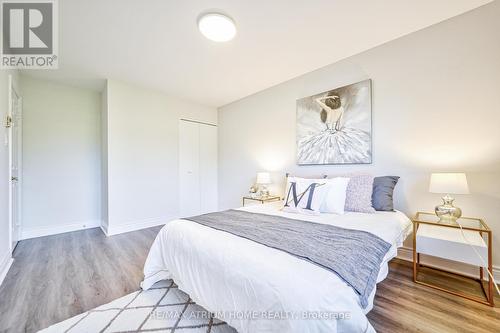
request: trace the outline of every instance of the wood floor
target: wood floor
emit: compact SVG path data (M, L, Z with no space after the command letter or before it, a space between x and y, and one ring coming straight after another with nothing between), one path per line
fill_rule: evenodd
M150 246L160 228L153 228L106 238L99 229L94 229L23 241L18 246L15 252L15 261L3 284L0 288L0 332L35 332L50 325L108 302L138 289L142 276L142 268ZM496 299L496 309L470 301L465 300L413 283L410 263L394 259L390 264L390 273L386 280L379 284L374 308L368 315L370 321L378 332L500 332L500 297ZM478 288L462 279L453 279L442 273L424 272L424 277L450 286L465 288L472 292L479 292Z
M377 285L377 291L374 304L374 308L367 316L377 332L468 332L481 333L500 332L500 296L495 298L495 308L448 294L413 282L413 276L412 263L395 259L390 262L390 272L387 278L381 283ZM458 291L466 291L479 296L482 294L480 285L467 279L438 271L422 268L422 273L418 279Z
M139 284L142 279L142 269L149 249L160 228L147 229L107 238L99 228L21 241L14 252L14 262L0 289L0 332L35 332L55 323L106 303L139 289Z

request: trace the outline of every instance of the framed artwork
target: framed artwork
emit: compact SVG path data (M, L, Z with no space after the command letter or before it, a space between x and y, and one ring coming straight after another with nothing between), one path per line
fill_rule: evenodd
M371 79L331 90L297 100L297 165L352 164L367 164L372 163L372 121L371 98Z

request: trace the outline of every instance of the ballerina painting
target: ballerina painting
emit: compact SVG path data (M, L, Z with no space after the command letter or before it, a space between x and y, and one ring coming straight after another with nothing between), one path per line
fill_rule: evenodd
M372 162L371 125L371 79L360 82L301 99L297 101L297 164L302 165L341 164L367 164Z

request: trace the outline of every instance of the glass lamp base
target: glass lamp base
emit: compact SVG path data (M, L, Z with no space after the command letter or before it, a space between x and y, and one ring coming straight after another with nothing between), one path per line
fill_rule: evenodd
M460 208L454 206L453 204L454 198L448 195L447 195L441 199L443 199L443 204L435 207L435 211L436 215L440 218L440 223L457 224L457 220L462 216L462 212Z
M259 193L260 196L264 198L267 198L269 195L269 190L268 190L266 185L262 185L260 188Z

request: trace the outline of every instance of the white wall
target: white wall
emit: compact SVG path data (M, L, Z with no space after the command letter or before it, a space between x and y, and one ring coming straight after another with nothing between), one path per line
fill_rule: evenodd
M179 100L158 92L112 80L107 81L107 142L108 194L107 201L108 221L103 223L107 228L107 234L115 234L165 223L179 215L178 182L178 133L179 119L184 118L211 123L217 123L217 109Z
M100 194L101 190L100 149L100 118L101 98L99 92L57 84L21 75L23 102L23 180L22 185L23 205L22 238L28 238L98 226L100 225Z
M9 176L8 145L7 137L8 131L5 127L5 122L9 107L9 75L13 75L13 83L16 90L19 92L17 71L0 70L0 285L12 261L11 256L9 217L9 203L8 190L10 186Z
M418 210L431 211L440 201L439 195L428 193L428 177L432 171L466 171L473 195L457 196L457 204L463 208L465 215L484 217L494 232L494 262L500 266L500 115L500 1L473 11L276 86L219 109L219 209L240 206L241 199L255 179L256 171L273 170L275 191L279 191L286 171L301 175L331 175L355 171L368 171L376 175L400 175L401 179L396 192L396 207L411 215ZM365 166L297 166L295 162L295 141L296 99L297 99L369 78L373 79L373 164ZM335 36L327 33L325 41L335 42ZM322 52L320 46L311 52Z

